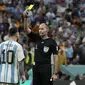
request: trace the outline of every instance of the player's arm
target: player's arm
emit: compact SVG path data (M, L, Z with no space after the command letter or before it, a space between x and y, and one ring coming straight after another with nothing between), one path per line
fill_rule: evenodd
M27 75L24 69L24 58L23 60L19 62L19 70L20 76L22 80L22 83L24 83L26 79L26 75Z
M19 70L21 76L25 71L24 70L24 59L21 61L19 61Z
M24 63L24 58L25 58L23 49L21 45L19 45L17 50L17 54L19 65L19 71L20 77L21 77L23 82L26 80L25 76Z

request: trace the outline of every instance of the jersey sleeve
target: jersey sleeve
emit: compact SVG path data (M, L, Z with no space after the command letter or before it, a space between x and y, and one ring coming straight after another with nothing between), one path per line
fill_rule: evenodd
M36 33L32 32L28 34L29 40L30 41L35 42L39 40L40 39L42 38L39 36L39 33Z
M56 54L58 54L58 48L59 48L56 42L55 43L55 39L54 41L53 39L51 47L53 55Z
M19 45L17 51L17 55L18 61L21 61L25 58L23 49L21 45Z

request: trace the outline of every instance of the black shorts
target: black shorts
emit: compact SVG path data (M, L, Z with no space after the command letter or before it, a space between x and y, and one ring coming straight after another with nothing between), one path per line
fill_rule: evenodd
M51 80L50 82L51 74L51 64L37 64L33 66L33 85L53 85L52 82Z

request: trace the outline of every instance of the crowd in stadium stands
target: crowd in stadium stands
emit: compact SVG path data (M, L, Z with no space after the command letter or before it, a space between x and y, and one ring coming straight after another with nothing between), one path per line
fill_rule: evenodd
M8 30L12 27L16 26L18 30L19 28L20 34L20 38L19 42L23 47L25 54L26 57L25 66L26 69L30 69L29 68L27 64L29 63L29 66L32 67L33 62L33 58L34 54L32 53L29 55L30 51L34 52L35 43L32 43L30 39L29 39L24 31L24 18L23 13L27 6L31 5L29 4L34 4L34 6L32 10L30 10L28 20L30 21L28 22L30 27L34 32L38 32L38 27L40 23L44 23L48 24L49 28L50 28L49 35L49 36L55 40L59 47L59 51L58 55L59 59L59 66L63 64L65 65L74 64L72 65L78 64L85 65L85 0L0 0L0 42L7 40L9 36L8 35ZM27 56L29 56L33 57L31 59L27 58ZM29 61L32 61L30 64ZM53 65L53 62L52 63Z

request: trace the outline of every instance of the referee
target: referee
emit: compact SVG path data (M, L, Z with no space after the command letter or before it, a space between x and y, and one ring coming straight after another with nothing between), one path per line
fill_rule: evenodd
M37 34L33 33L30 28L26 28L28 29L26 30L28 33L29 38L31 38L31 40L35 42L36 46L35 47L35 55L34 60L35 62L33 68L33 85L52 85L52 81L50 80L54 80L58 79L58 57L57 55L58 51L58 47L55 41L49 37L48 38L48 33L49 29L47 25L45 23L41 23L43 24L40 24L39 29L39 33ZM52 75L51 71L51 54L53 54L54 58L54 71Z

